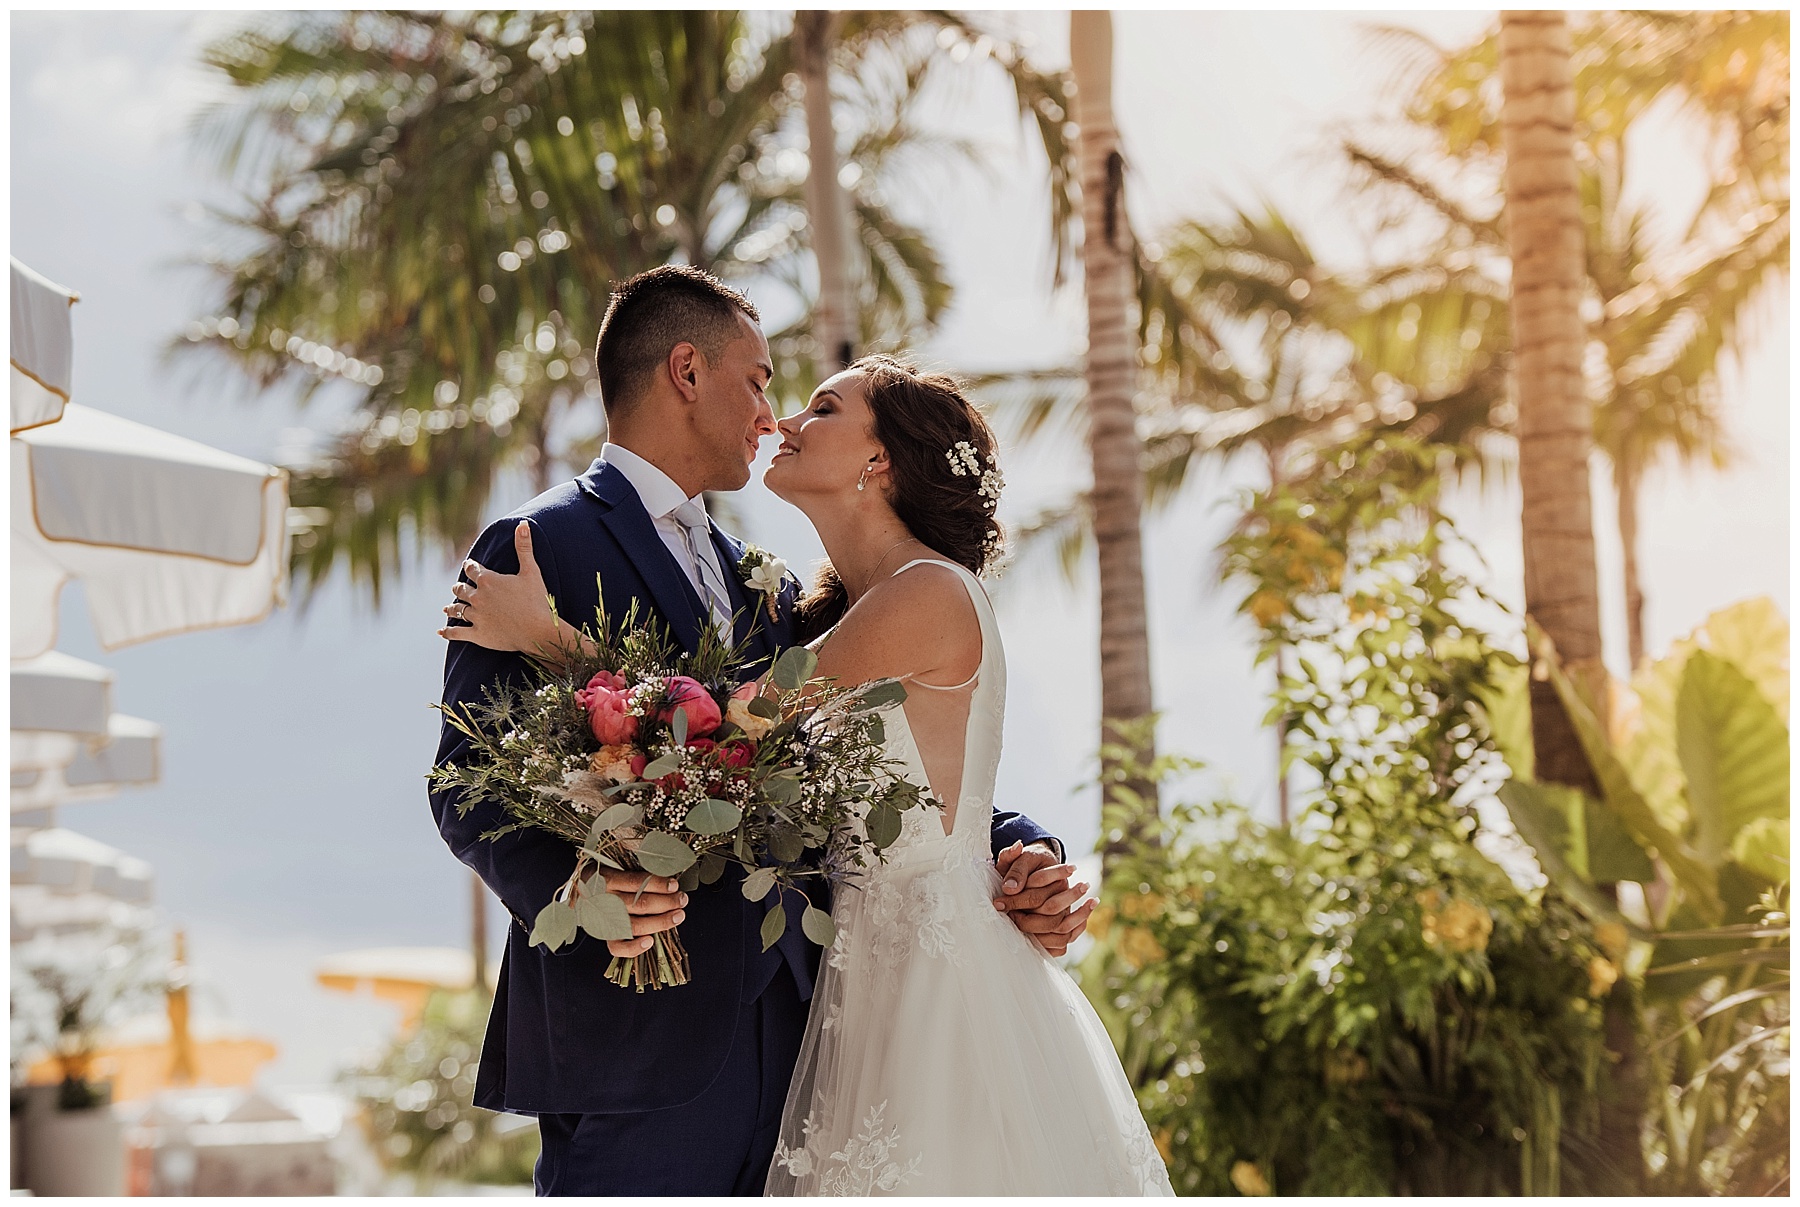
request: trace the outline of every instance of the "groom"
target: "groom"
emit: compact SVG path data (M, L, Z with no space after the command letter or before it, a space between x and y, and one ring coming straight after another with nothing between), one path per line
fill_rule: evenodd
M574 871L575 847L540 830L519 829L494 842L479 837L500 823L499 805L483 801L459 816L456 792L432 791L432 808L445 843L499 896L512 918L473 1097L484 1108L538 1116L543 1144L535 1178L538 1194L759 1195L770 1162L819 959L793 916L780 942L765 952L759 938L760 910L740 893L741 871L686 894L672 880L606 873L607 887L627 901L637 938L604 944L584 933L555 953L527 942L532 921ZM464 574L517 573L520 547L532 551L560 616L581 625L603 604L608 618L653 613L690 652L706 624L733 638L757 672L792 639L797 583L782 584L775 621L739 575L744 547L707 519L702 495L744 487L761 437L776 431L766 392L774 371L757 312L748 300L696 268L670 264L617 285L599 334L596 360L611 441L588 471L489 526L473 547ZM996 812L991 836L1004 894L995 904L1056 955L1085 925L1058 842L1023 815ZM691 959L692 983L637 995L604 979L609 958L647 950L653 933L678 925ZM453 639L446 659L444 703L479 702L485 687L526 680L524 658ZM445 724L436 762L441 765L468 757L466 738Z

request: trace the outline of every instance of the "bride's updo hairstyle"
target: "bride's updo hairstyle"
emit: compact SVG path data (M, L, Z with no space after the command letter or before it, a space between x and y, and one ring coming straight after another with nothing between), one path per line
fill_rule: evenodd
M979 575L1001 552L1003 531L995 516L1001 484L997 461L997 442L984 416L965 397L957 380L945 374L923 373L914 366L887 354L862 357L848 368L863 376L865 396L873 416L873 436L888 453L891 470L880 478L888 503L915 538ZM799 642L809 641L835 624L848 608L848 593L829 561L822 566L813 589L800 602L797 617Z

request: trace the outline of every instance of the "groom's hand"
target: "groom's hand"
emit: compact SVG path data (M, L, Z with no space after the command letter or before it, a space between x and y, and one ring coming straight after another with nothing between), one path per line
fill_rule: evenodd
M603 871L606 888L624 902L631 917L634 938L627 940L608 941L608 948L613 956L632 957L649 950L652 945L651 935L672 929L683 921L688 898L674 879L650 876L646 873Z
M1014 923L1052 956L1061 956L1083 932L1095 903L1092 899L1076 907L1090 886L1084 883L1070 884L1074 865L1059 862L1055 854L1041 843L1026 847L1016 842L996 855L995 865L1002 878L1001 895L993 901L997 911L1009 913Z

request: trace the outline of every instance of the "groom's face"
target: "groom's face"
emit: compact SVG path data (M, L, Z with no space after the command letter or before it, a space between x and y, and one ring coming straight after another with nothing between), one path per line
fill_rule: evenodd
M716 365L708 362L704 356L696 357L698 404L695 408L694 430L701 459L706 468L707 490L737 491L747 483L761 437L775 433L775 420L766 393L774 373L767 342L757 324L740 314L741 335L723 346Z

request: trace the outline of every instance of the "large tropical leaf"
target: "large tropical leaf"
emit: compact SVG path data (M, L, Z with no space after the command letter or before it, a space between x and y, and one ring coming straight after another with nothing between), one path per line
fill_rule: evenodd
M1604 802L1640 846L1661 858L1700 916L1713 925L1719 923L1723 914L1717 867L1700 859L1678 835L1666 828L1639 792L1613 748L1588 696L1567 676L1549 638L1528 617L1527 632L1535 666L1543 668L1573 723L1583 750L1603 791Z
M1786 727L1749 678L1719 656L1701 649L1687 659L1677 700L1677 744L1688 785L1697 854L1709 863L1723 862L1739 829L1757 819L1784 819L1788 816L1789 736Z
M1788 721L1789 679L1789 624L1771 599L1758 597L1732 605L1709 616L1702 627L1706 648L1735 667L1753 682L1784 723Z
M1520 837L1529 845L1547 877L1594 922L1611 921L1625 926L1628 933L1639 934L1638 928L1623 917L1610 897L1595 884L1627 879L1646 881L1654 877L1648 860L1599 803L1586 799L1578 790L1516 778L1502 785L1498 793ZM1586 826L1592 820L1611 829L1604 842L1624 845L1605 850L1596 863Z

